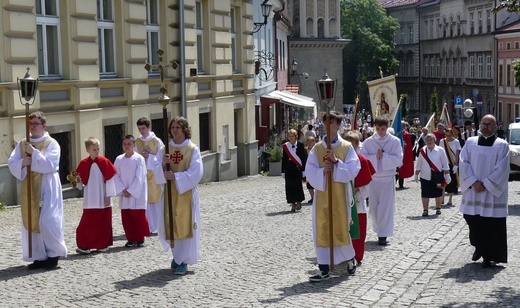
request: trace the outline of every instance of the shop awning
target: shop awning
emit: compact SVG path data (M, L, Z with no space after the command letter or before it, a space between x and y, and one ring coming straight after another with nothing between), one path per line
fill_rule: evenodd
M277 90L261 96L265 98L277 100L282 103L290 105L295 107L308 108L313 108L317 105L313 100L313 98L285 91Z

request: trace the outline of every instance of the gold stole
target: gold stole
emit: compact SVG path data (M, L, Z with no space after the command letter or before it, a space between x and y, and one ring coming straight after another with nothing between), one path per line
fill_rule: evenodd
M345 183L332 181L332 191L333 227L333 243L334 247L347 245L351 243L348 230L350 218L348 214L346 201L346 192ZM328 189L330 189L330 183L326 183L326 187L325 191L316 190L317 196L315 208L316 214L316 243L318 247L330 247L329 230L329 218L328 195ZM333 148L333 152L338 159L345 161L351 144L347 141L343 141L340 146ZM318 143L314 148L320 168L324 168L324 159L326 155L327 148L322 143Z
M27 185L27 180L28 176L31 176L31 186L32 190L31 203L31 228L30 232L36 233L40 233L39 224L39 215L41 196L41 185L42 173L31 171L22 182L21 193L21 208L24 227L28 229L29 220L28 215L29 211L28 207L29 199ZM33 147L39 150L43 155L53 139L49 137L43 141L35 143L36 142L31 143ZM24 159L27 155L24 150L26 140L24 138L20 144L21 155Z
M175 184L171 182L171 196L174 218L174 240L193 238L192 220L192 190L187 191L182 194L179 194ZM193 151L195 145L190 142L189 144L183 147L173 147L169 145L171 161L169 169L175 173L186 171L189 167ZM165 235L167 240L171 240L169 230L169 222L170 222L168 206L168 199L165 195L164 199ZM193 228L196 228L195 224Z
M159 202L162 194L162 190L160 185L156 183L155 176L152 170L147 170L147 178L148 198L147 203L155 203ZM145 147L147 147L147 151L152 154L156 155L159 149L158 147L159 143L157 137L147 141L144 141L139 138L136 141L136 145L139 152L140 153L144 151Z
M448 152L448 158L453 167L454 165L455 167L455 160L452 153L451 148L448 141L445 139L444 138L445 149L446 147L446 152ZM459 173L458 171L455 175L457 183L457 187L459 187Z

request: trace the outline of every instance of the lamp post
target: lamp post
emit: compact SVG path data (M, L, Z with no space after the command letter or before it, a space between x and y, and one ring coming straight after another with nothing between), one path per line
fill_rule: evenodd
M264 21L262 22L256 22L254 23L254 27L251 33L252 34L256 33L257 32L261 29L261 27L266 25L267 24L267 20L270 14L272 8L272 4L269 3L269 0L265 0L261 3L261 8L263 18L264 16Z
M23 79L17 78L17 87L18 87L20 103L25 106L25 125L26 131L25 138L25 142L30 142L30 130L29 107L34 104L39 80L34 78L30 74L30 68L27 66L27 71ZM27 195L27 208L22 207L22 215L23 217L27 216L28 247L28 254L29 258L32 258L32 209L32 192L31 165L27 165L26 187ZM23 154L27 156L31 156L27 153ZM23 97L25 103L21 101Z
M317 91L320 103L326 111L326 122L327 144L327 149L331 150L331 140L333 136L330 135L330 109L334 107L335 103L335 96L337 79L332 81L325 70L322 78L316 82ZM334 256L333 233L332 189L332 172L327 172L327 182L326 186L328 191L328 203L329 225L329 243L330 265L330 270L334 271Z

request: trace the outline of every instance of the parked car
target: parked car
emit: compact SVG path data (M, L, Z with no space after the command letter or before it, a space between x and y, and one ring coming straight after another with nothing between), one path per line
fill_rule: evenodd
M520 171L520 123L509 123L508 137L508 141L510 149L510 171Z

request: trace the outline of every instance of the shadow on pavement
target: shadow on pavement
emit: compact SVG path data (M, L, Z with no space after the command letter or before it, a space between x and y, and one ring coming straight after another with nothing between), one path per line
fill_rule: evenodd
M297 214L302 212L299 211L295 212L291 212L290 209L286 211L275 212L267 213L264 215L269 216L278 216L282 215Z
M16 278L20 278L26 276L34 274L36 274L49 270L42 269L30 270L25 266L16 266L14 267L8 268L1 270L0 271L0 281L5 281ZM59 265L56 269L60 269ZM29 264L31 263L26 263Z
M73 249L73 253L68 255L67 258L60 259L65 261L68 259L85 259L96 255L103 254L120 253L118 252L128 251L134 249L140 249L145 247L134 247L130 248L122 246L118 246L114 247L115 246L110 246L108 251L104 252L101 252L96 250L92 250L91 253L87 254L83 254L79 253L74 250Z
M454 279L458 283L468 283L474 281L488 281L494 278L494 276L504 269L504 266L499 265L495 265L489 268L482 268L482 262L472 262L474 263L469 263L460 268L453 268L440 277L447 279Z
M436 219L440 218L440 215L435 215L435 213L433 213L426 216L424 217L420 215L416 216L407 216L407 219L412 220L427 220Z
M170 281L184 277L181 275L175 275L173 270L164 268L165 269L159 269L155 271L147 273L143 275L130 280L126 280L114 282L115 288L118 290L130 289L134 289L142 287L161 288L165 287ZM194 271L188 271L186 275L192 275Z
M520 204L515 204L513 205L509 205L508 208L508 215L511 216L520 216Z
M487 303L477 302L467 302L461 305L460 303L456 302L445 304L441 307L481 307L485 306L492 307L508 307L517 306L520 301L520 295L512 288L506 287L502 287L495 290L490 294L488 294L488 297L495 299Z

